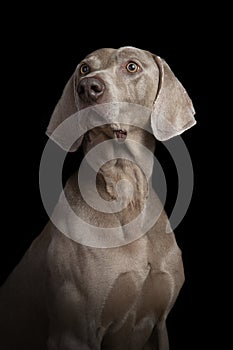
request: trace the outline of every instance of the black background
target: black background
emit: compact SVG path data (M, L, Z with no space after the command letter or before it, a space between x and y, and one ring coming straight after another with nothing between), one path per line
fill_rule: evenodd
M88 3L79 5L79 9L60 7L60 14L51 11L34 8L22 17L14 8L14 17L8 14L9 20L4 29L4 39L2 55L4 62L2 66L3 109L2 120L2 210L1 251L1 283L5 279L19 261L34 238L40 233L48 219L40 198L38 175L41 154L47 141L45 131L52 112L60 96L65 84L73 72L78 62L87 54L98 48L107 47L135 46L139 48L148 50L164 58L187 91L195 107L197 124L182 135L189 151L193 164L195 180L193 196L189 209L181 224L176 228L176 239L183 253L186 281L175 305L168 317L168 327L171 349L206 349L217 342L218 318L215 313L217 296L213 296L219 282L214 276L217 269L215 248L218 244L212 223L216 212L211 210L216 195L212 192L212 184L214 173L213 147L216 147L215 129L217 114L213 101L216 95L217 54L222 48L217 19L221 18L221 14L215 17L213 13L191 5L189 9L182 8L175 13L172 9L165 8L161 10L139 7L135 4L127 4L117 9L120 13L113 19L114 8L104 15L99 7L100 15ZM173 186L177 183L173 179L174 170L165 161L164 165L172 202L174 195ZM161 162L168 156L161 145L157 148L157 155ZM67 174L72 170L74 155L67 158ZM20 8L21 14L25 10Z

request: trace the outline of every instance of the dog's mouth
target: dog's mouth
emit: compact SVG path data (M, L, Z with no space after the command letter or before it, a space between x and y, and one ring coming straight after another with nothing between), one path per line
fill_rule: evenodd
M116 139L120 142L122 142L126 140L127 136L127 131L123 129L116 129L118 130L113 130L113 132L115 136Z

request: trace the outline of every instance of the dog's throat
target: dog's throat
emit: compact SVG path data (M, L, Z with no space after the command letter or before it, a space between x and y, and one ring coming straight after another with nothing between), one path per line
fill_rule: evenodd
M106 164L102 166L97 176L97 188L99 193L104 199L109 201L117 199L118 195L117 190L117 183L125 179L131 185L133 192L131 203L144 205L144 203L147 197L148 187L147 181L143 173L140 168L128 160L122 159L116 159L106 163ZM125 200L127 201L128 192L127 187L123 191L125 195Z

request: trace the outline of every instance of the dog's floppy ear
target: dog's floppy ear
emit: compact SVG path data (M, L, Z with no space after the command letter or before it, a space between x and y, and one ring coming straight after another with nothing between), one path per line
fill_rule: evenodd
M166 62L158 56L152 55L159 69L160 79L157 96L154 102L151 118L151 124L154 135L159 141L164 141L182 133L187 129L193 126L196 122L193 116L195 113L192 102L183 86L175 76Z
M79 111L75 99L76 88L75 83L75 74L73 74L67 83L63 91L62 95L55 108L50 119L46 132L47 135L61 147L66 150L73 152L78 149L82 142L82 136L76 141L74 133L77 127L76 119L74 117L67 120L67 119ZM71 147L68 147L69 143L69 138L75 140ZM62 128L58 128L66 119L67 121Z

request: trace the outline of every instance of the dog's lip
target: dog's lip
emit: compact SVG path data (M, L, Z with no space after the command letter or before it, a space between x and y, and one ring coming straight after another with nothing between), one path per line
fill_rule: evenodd
M127 136L127 131L124 129L119 128L117 129L113 129L113 133L115 134L118 139L125 139Z
M127 134L127 131L124 129L113 129L113 133L114 132L122 134Z

